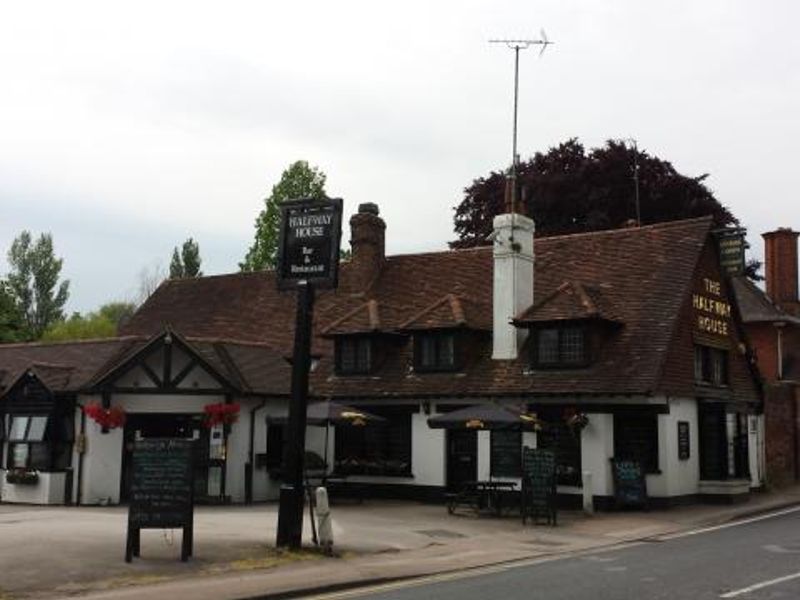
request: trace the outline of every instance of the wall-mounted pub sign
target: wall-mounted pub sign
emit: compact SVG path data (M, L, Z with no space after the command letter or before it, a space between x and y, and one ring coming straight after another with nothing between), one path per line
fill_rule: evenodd
M744 273L745 267L745 252L747 245L745 238L746 234L746 230L742 228L728 228L718 230L714 232L717 238L720 260L720 265L724 273L728 275L740 275Z
M299 281L305 280L317 288L336 288L338 279L338 269L341 232L342 199L332 199L287 201L281 204L281 219L278 255L277 280L279 289L289 289L295 287Z

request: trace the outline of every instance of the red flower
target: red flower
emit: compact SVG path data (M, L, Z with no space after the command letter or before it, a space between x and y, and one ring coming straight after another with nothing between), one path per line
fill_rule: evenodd
M240 403L216 403L207 405L204 408L205 417L204 422L205 426L209 428L219 424L229 425L234 423L238 420L240 409Z
M83 407L83 412L103 428L112 429L123 426L126 419L126 414L124 408L117 406L113 406L109 408L105 408L99 403L94 402Z

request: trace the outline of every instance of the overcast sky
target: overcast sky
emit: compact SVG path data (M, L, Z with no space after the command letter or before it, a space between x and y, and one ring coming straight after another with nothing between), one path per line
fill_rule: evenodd
M190 236L199 241L205 274L235 271L253 237L253 223L266 195L292 160L305 159L328 174L328 194L343 197L348 216L363 202L377 202L387 223L388 252L442 249L452 234L452 209L471 180L509 163L513 52L486 42L493 37L537 37L541 27L556 44L540 59L534 49L521 56L520 153L524 157L575 136L591 147L609 138L635 137L642 149L670 161L685 175L711 174L707 184L748 228L755 255L762 254L760 233L781 226L800 228L796 163L800 136L800 4L791 1L571 0L403 2L199 2L83 2L47 2L0 3L0 275L6 272L5 253L18 231L51 232L72 290L68 310L90 311L106 301L135 297L142 268L167 267L172 248Z

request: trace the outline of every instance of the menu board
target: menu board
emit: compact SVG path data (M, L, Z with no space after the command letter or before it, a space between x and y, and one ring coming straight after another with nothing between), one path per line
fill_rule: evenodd
M678 439L678 456L679 460L688 460L690 457L690 427L688 421L678 421L677 425Z
M615 489L615 500L618 507L645 507L647 502L647 497L645 475L641 465L638 461L613 459L613 470Z
M528 515L536 519L541 515L546 516L549 522L555 524L556 516L556 460L554 451L542 449L533 449L525 447L523 453L523 521Z
M139 555L140 530L144 528L183 528L183 540L181 558L185 561L191 553L193 533L193 459L194 441L185 439L154 438L136 441L132 455L132 472L126 548L126 561L130 562L131 558Z

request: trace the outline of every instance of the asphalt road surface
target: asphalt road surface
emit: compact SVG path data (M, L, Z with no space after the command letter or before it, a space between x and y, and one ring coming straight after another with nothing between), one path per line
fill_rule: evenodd
M326 595L326 599L345 598L367 598L385 600L534 600L691 600L722 599L755 600L800 599L800 511L795 509L751 519L738 523L640 543L598 553L522 565L480 570L476 572L387 585L365 590Z

